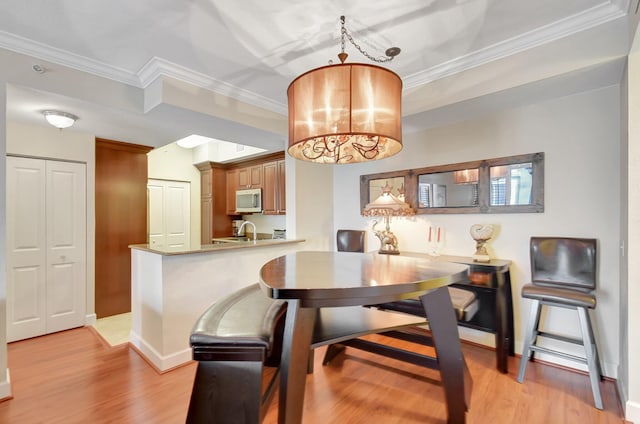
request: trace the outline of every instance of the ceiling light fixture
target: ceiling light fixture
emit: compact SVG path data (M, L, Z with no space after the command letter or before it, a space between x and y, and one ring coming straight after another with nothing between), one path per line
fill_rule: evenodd
M398 153L402 148L401 105L402 81L397 74L385 68L369 64L346 64L345 38L366 58L379 63L390 61L401 52L399 47L387 48L385 56L377 58L370 55L359 46L345 28L345 17L341 15L341 51L338 55L341 63L317 68L298 76L288 87L289 137L288 153L297 159L319 163L344 164L362 162L386 158Z
M191 135L176 141L176 143L179 147L190 149L210 142L215 141L214 139L194 134Z
M68 128L74 124L78 117L70 113L52 110L46 110L42 112L46 119L48 123L60 129Z

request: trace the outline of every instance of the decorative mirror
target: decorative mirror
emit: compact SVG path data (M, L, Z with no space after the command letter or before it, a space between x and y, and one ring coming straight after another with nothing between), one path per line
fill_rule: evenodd
M393 178L369 180L369 198L371 202L376 199L382 194L385 187L387 184L391 189L390 193L404 201L405 196L404 177L391 177Z
M528 205L532 205L533 166L530 161L525 163L493 166L489 168L490 184L490 206Z
M393 195L400 195L404 187L404 200L420 214L501 213L544 212L543 192L544 178L544 153L528 154L408 170L366 175L361 176L361 208L381 194L386 182L393 186Z
M455 171L434 173L418 175L418 208L465 207L478 207L478 168Z
M405 171L395 172L374 174L366 176L361 176L360 187L360 192L361 212L367 204L375 200L382 194L384 186L388 183L392 188L391 193L410 205L415 205L415 183L410 181L412 177L411 171Z

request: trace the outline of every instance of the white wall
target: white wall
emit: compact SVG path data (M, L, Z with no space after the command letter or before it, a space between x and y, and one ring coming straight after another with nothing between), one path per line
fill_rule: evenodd
M530 302L519 299L520 287L530 279L528 241L532 235L550 235L598 238L600 251L598 301L594 323L606 375L616 377L619 356L619 257L620 153L619 86L612 86L588 92L483 116L476 119L405 136L403 151L395 157L367 164L335 167L334 180L334 230L339 228L370 229L371 220L359 216L359 175L535 152L545 152L545 212L538 214L498 214L420 215L392 220L391 229L398 236L401 251L427 251L426 239L429 225L443 227L445 241L442 253L471 256L475 250L475 244L469 234L470 225L477 223L497 224L498 233L488 246L493 257L512 260L512 283L515 319L516 351L521 352L524 321ZM548 317L553 323L551 329L569 335L579 336L578 316L571 311L554 311ZM462 335L491 345L494 337L471 332ZM368 230L368 250L376 250L380 243ZM554 357L544 357L547 361L562 362Z
M287 238L307 239L304 250L333 250L335 234L334 227L334 201L337 197L333 195L334 179L334 166L304 162L294 159L290 155L286 155L285 161L286 169L286 181L287 209L286 222Z
M627 291L625 299L626 304L624 309L627 313L620 318L627 320L626 333L621 345L627 349L622 353L628 364L620 384L622 401L626 403L626 419L640 424L640 361L638 353L640 349L640 287L640 263L638 259L640 255L640 32L638 30L629 59L627 72L628 80L628 207L627 256L628 279L625 283Z
M191 243L200 243L201 217L200 198L201 188L200 171L193 165L191 149L182 148L174 143L152 150L147 154L148 158L148 179L155 179L190 182L190 237Z
M192 148L194 163L198 163L207 161L218 162L228 162L257 156L266 151L265 149L217 140ZM243 150L238 150L239 147Z
M6 148L6 131L0 131L0 233L0 317L6 317L6 162L5 158ZM9 370L7 367L6 325L0 325L0 400L7 398L11 396L11 389L9 375ZM0 82L0 128L6 128L6 84ZM1 321L6 324L6 319Z
M93 324L96 318L95 313L95 135L76 131L72 128L61 130L51 127L37 126L15 122L7 122L7 136L6 153L13 155L82 162L86 164L86 209L87 213L86 268L86 304L87 324Z

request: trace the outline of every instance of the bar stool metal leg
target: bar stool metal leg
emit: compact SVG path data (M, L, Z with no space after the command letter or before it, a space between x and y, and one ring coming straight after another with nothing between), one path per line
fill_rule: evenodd
M588 319L587 322L590 336L594 347L595 355L595 360L597 368L598 374L600 377L601 382L603 378L603 374L600 361L600 356L598 352L597 345L595 337L593 330L593 326L590 319ZM587 317L589 318L589 313L587 309Z
M583 341L586 354L587 365L594 399L595 407L598 409L603 409L603 405L599 387L599 383L601 375L600 372L599 360L596 346L591 335L590 323L587 308L577 308L583 337Z
M536 337L537 337L541 305L538 300L532 300L530 312L526 330L524 343L517 380L520 384L523 382L527 364L532 356L533 352L530 345L534 344Z

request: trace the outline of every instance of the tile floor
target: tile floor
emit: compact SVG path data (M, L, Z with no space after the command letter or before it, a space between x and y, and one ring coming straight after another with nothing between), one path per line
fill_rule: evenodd
M121 344L129 342L129 335L131 328L131 313L121 314L98 319L95 325L95 328L98 332L111 346L115 346Z

